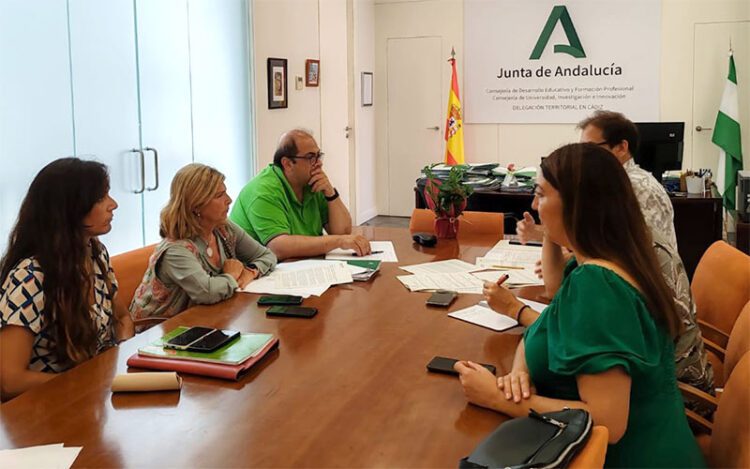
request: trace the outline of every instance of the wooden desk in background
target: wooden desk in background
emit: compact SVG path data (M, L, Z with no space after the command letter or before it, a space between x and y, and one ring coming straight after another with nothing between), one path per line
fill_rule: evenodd
M498 374L509 371L519 334L494 332L447 317L447 313L477 303L481 295L461 295L449 309L426 307L427 293L409 293L395 277L406 273L392 263L383 263L380 274L370 281L333 287L320 298L310 297L303 303L321 310L314 319L269 319L256 304L258 295L239 294L217 305L195 307L0 406L0 449L64 442L66 446L83 446L74 466L103 467L293 467L452 467L505 418L501 414L467 404L457 378L425 372L425 365L436 354L498 365ZM273 333L280 338L280 347L237 383L185 375L183 390L175 392L112 395L109 388L114 375L128 371L125 362L137 349L179 325L203 325L237 330ZM498 241L492 237L441 241L433 249L413 245L407 230L365 227L359 230L371 240L393 240L401 265L456 258L472 262Z
M674 222L679 254L691 279L700 258L706 250L714 241L722 239L722 199L718 197L697 195L690 194L685 196L670 196L674 211ZM516 220L520 220L524 211L529 211L538 219L538 215L531 208L534 194L528 193L494 191L490 192L475 192L469 197L467 210L474 211L501 212L512 215ZM415 188L415 208L426 208L423 195ZM515 233L515 223L506 223L505 233Z

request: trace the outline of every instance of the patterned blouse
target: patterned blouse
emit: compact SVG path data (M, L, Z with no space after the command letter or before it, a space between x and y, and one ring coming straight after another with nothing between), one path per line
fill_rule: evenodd
M54 331L44 320L45 297L43 288L44 276L40 265L34 257L22 259L9 273L0 287L0 328L10 325L24 327L35 335L29 366L29 370L45 372L61 372L71 368L74 364L64 360L56 355ZM99 259L107 272L102 272L91 251L92 262L94 270L94 302L91 306L91 319L95 322L97 329L97 354L116 342L113 300L117 290L117 284L106 249L101 243ZM111 285L111 292L108 288L105 274Z
M678 252L674 223L674 213L672 204L664 187L648 172L639 167L632 158L622 164L631 182L634 192L639 204L646 223L655 238L665 240L673 252Z

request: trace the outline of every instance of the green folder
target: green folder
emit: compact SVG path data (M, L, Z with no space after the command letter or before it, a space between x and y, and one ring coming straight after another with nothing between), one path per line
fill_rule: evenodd
M160 339L144 347L138 349L139 355L161 358L197 361L233 365L239 364L256 355L274 338L273 334L251 333L242 333L240 338L212 352L205 353L185 351L163 348L165 342L190 328L185 326L180 326L168 333Z
M359 274L352 275L353 280L358 281L367 281L371 278L378 272L381 262L380 260L347 260L346 262L351 265L367 269L366 271Z
M378 270L381 263L381 260L347 260L346 262L351 265L352 265L369 269L376 271Z

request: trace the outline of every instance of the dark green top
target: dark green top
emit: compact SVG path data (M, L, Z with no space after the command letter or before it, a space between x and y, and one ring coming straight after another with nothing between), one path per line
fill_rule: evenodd
M237 198L231 211L230 218L256 240L265 245L276 236L284 234L294 235L317 236L322 235L324 226L328 221L328 205L322 192L312 192L310 186L305 186L303 193L303 202L299 201L280 167L271 164L264 169L244 187Z
M617 366L622 367L631 378L630 407L626 432L619 442L608 447L605 467L705 467L705 462L687 423L682 399L677 387L672 340L663 327L657 325L647 308L644 298L639 291L611 270L595 265L577 265L573 260L567 267L562 285L551 303L525 333L525 355L531 378L540 395L559 399L580 400L575 376L581 374L598 374Z

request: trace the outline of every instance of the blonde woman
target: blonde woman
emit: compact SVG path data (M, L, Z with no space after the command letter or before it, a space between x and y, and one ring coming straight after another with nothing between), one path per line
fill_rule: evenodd
M258 243L227 218L228 209L232 201L226 191L223 174L211 167L196 163L188 165L178 171L172 182L169 201L161 213L160 234L163 239L155 249L141 284L136 291L129 310L134 320L152 317L171 317L195 304L213 304L231 297L237 288L242 288L255 279L267 273L276 265L277 259L271 251Z

